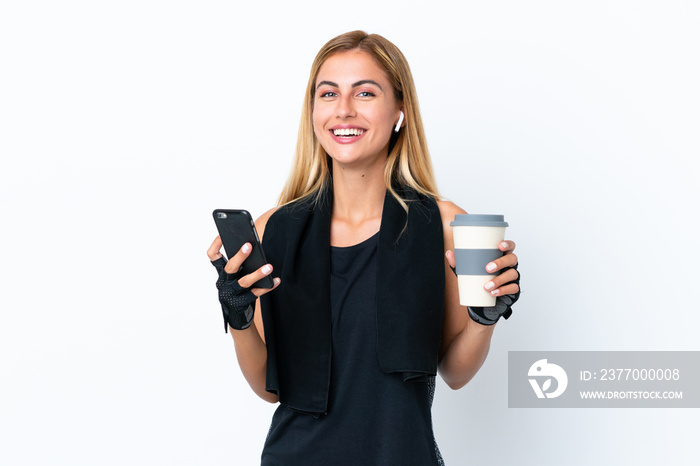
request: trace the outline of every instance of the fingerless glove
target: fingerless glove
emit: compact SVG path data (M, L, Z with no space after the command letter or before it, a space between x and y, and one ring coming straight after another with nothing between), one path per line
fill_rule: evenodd
M474 321L483 325L493 325L502 317L507 320L512 313L512 305L519 299L520 293L520 288L517 293L497 297L496 305L491 307L468 307L469 316ZM517 279L500 286L504 286L511 283L520 284L520 274L518 273ZM511 267L505 267L501 273L511 269L517 270L518 263Z
M224 319L225 332L227 332L229 324L233 329L239 330L243 330L247 328L252 324L254 315L254 306L257 296L250 291L250 289L241 287L238 282L240 273L228 274L224 268L227 262L223 257L210 262L216 269L219 275L216 285Z

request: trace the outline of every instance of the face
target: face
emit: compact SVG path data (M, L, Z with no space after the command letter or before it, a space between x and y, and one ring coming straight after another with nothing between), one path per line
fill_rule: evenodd
M400 103L396 101L392 87L385 72L368 53L360 51L349 51L333 55L324 62L320 69L317 77L313 110L313 121L314 131L321 145L334 161L345 166L358 166L385 162L388 155L389 138L399 117Z

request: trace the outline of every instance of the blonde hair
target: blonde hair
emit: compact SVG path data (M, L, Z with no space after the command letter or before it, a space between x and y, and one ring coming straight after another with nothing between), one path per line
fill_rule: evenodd
M329 158L314 134L312 121L316 80L321 66L332 55L343 52L358 50L368 53L384 69L393 87L395 99L402 105L405 116L405 125L398 134L392 134L389 153L384 175L386 187L407 211L406 202L395 191L395 186L407 186L422 194L439 199L419 109L415 87L408 63L401 51L392 43L380 35L366 33L362 31L352 31L333 38L322 47L312 64L309 81L307 85L292 170L278 201L278 205L283 205L308 196L315 196L317 200L330 181Z

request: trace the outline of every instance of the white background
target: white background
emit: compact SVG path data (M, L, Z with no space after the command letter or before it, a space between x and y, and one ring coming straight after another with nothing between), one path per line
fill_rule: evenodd
M243 5L228 1L21 1L0 6L0 236L0 463L4 465L256 465L274 407L256 398L239 373L230 336L225 336L214 288L215 274L204 253L216 233L210 214L214 208L248 208L256 217L274 205L289 170L308 71L317 50L331 37L355 28L383 34L402 49L413 69L441 193L472 213L505 213L520 258L523 294L510 321L499 323L485 367L467 387L455 393L439 382L434 409L435 434L448 465L697 464L698 409L507 409L507 352L515 350L698 350L698 167L700 9L695 1L669 1L265 2Z

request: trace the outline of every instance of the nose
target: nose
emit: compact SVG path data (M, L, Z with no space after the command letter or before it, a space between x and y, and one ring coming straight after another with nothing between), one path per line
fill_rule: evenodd
M354 101L351 95L344 95L339 98L337 102L337 117L343 119L355 116L355 110Z

